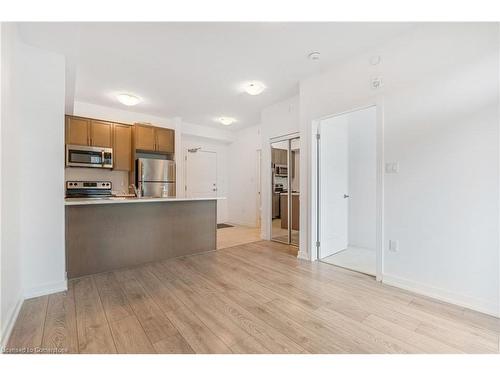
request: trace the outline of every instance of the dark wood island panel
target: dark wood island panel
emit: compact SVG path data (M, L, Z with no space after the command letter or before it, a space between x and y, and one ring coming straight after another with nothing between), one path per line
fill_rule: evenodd
M189 200L175 201L107 204L69 205L65 206L66 214L66 265L68 278L73 278L175 257L216 250L217 200Z

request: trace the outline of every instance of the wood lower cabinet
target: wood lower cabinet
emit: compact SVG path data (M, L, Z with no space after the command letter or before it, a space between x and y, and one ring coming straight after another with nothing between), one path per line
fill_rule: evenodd
M132 127L127 125L117 124L113 124L113 154L114 162L113 169L116 170L126 171L130 171L132 166Z
M70 116L66 116L65 127L65 138L66 144L79 145L88 146L90 141L90 132L89 134L90 126L90 119L76 117Z
M134 127L134 148L139 150L150 151L156 151L156 139L155 134L154 127L151 126L135 124Z
M156 138L156 151L163 152L174 153L174 131L171 129L155 128Z
M95 120L91 120L90 125L90 145L97 147L106 147L110 148L113 146L112 137L112 123Z

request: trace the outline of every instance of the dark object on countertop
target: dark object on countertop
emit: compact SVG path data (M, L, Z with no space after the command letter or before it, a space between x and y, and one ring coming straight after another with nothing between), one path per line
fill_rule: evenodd
M233 225L222 223L218 224L217 225L217 229L227 228L234 227Z

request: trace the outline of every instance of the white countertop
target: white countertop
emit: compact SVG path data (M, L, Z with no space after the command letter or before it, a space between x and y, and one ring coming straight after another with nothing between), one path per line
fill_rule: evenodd
M224 197L218 197L196 198L176 198L178 197L170 198L130 198L113 197L109 198L65 198L65 206L80 205L112 204L137 203L165 202L193 201L220 200L227 199Z

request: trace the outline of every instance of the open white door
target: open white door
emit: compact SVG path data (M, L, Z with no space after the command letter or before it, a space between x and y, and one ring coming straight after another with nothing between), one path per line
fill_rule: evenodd
M320 170L320 244L319 256L321 259L348 248L348 149L348 123L345 115L322 120L319 127L320 135L320 156L319 160Z
M187 150L186 155L186 194L188 198L207 197L217 197L217 153L210 151L199 150Z

